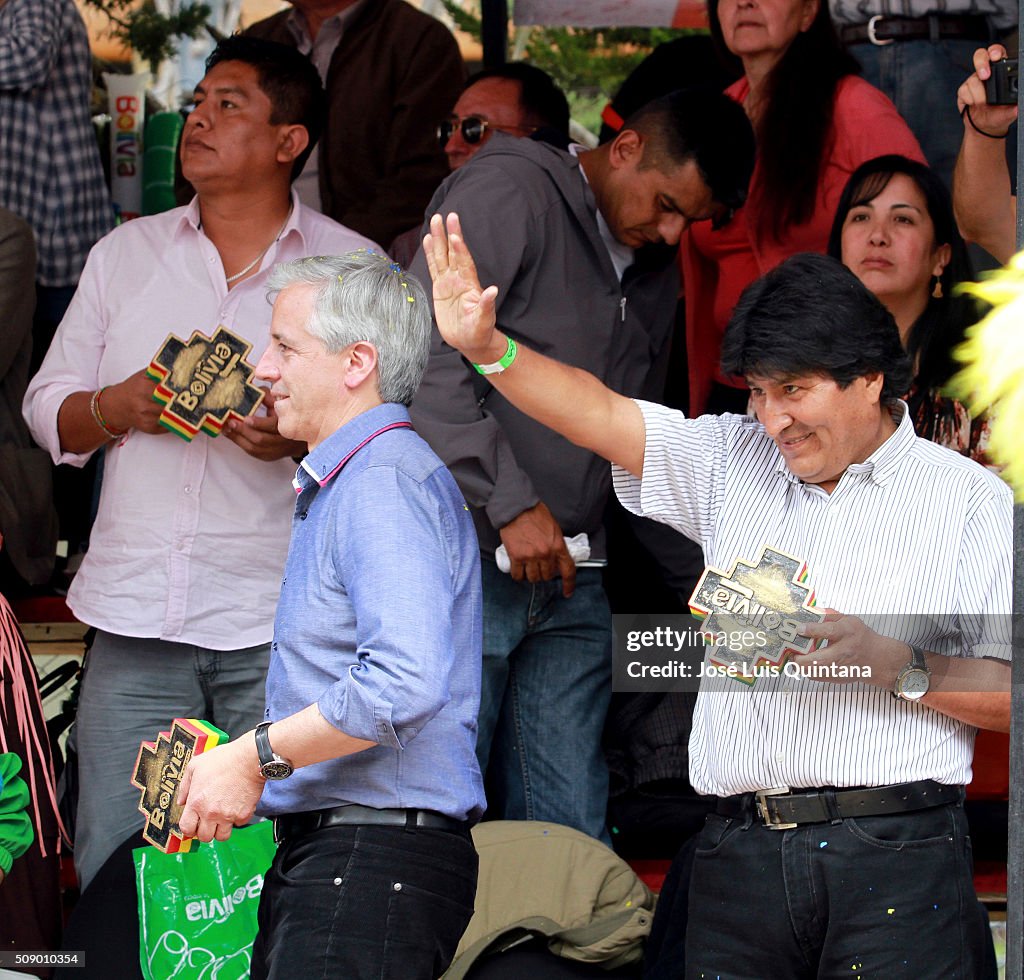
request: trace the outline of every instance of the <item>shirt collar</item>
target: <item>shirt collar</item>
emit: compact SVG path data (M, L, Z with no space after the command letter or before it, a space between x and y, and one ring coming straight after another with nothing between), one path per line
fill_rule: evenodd
M621 243L614 236L608 224L599 207L595 207L595 211L599 233L621 283L621 281L626 269L635 262L635 253L632 248ZM588 148L578 143L571 143L567 151L579 161L580 152L586 152ZM585 184L590 188L590 182L581 163L578 169L583 178Z
M189 228L194 232L200 231L200 216L198 195L194 195L191 201L182 211L173 231L172 237L176 239L186 234Z
M294 39L299 50L302 54L309 55L313 48L314 43L309 34L307 23L304 15L293 6L286 21L287 28ZM360 8L364 6L365 0L360 0L344 10L325 20L321 27L321 32L326 30L331 35L335 36L335 43L339 39L347 23L351 21Z
M325 486L340 472L343 463L369 440L378 431L387 427L409 423L408 409L403 405L392 403L384 403L358 415L337 430L307 455L300 465L293 483L297 493L313 485Z
M897 401L890 413L893 421L897 423L897 428L865 461L849 465L843 475L850 474L867 478L877 485L884 485L890 480L917 439L907 406L904 401ZM779 452L775 470L793 483L800 484L804 483L787 466L783 456Z
M280 243L293 233L297 235L304 249L306 243L302 227L304 207L301 202L294 186L290 189L291 212L278 241ZM201 221L198 195L195 195L180 216L175 226L172 237L176 239L185 234L190 227L193 232L198 233L201 229Z

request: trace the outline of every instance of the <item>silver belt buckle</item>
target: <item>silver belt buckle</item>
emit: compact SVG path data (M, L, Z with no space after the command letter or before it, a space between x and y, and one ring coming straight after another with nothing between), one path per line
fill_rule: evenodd
M882 15L875 15L870 18L867 24L867 31L868 39L873 45L880 46L884 46L892 44L894 39L881 39L877 37L876 30L876 23L884 19Z
M773 817L765 801L766 797L786 795L790 793L790 787L777 787L756 791L754 795L755 804L763 825L769 829L778 830L784 830L796 828L798 823L784 823Z

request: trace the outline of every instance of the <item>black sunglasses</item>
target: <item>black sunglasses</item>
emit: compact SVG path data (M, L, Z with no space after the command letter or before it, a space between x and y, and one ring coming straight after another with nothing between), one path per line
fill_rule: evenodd
M437 137L443 149L455 130L459 129L464 140L467 144L474 145L482 141L490 125L487 120L478 116L468 116L461 119L453 115L441 122L437 128Z
M460 132L462 137L467 144L474 145L485 139L488 129L507 132L520 132L529 133L534 132L536 127L510 126L496 125L479 116L472 115L460 118L452 114L437 126L437 136L440 144L443 149L457 128Z

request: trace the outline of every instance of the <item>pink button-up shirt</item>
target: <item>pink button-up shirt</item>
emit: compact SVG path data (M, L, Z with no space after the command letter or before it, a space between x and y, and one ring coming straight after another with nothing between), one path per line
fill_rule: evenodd
M294 502L294 463L287 459L269 463L252 458L225 437L197 436L190 444L171 434L156 436L134 431L107 446L99 508L85 559L69 590L68 605L81 621L119 635L161 638L216 649L238 649L270 641ZM210 336L220 324L251 342L253 364L268 343L271 312L264 287L268 271L277 262L374 246L368 239L305 207L293 196L294 210L283 232L264 257L258 273L228 291L219 253L200 228L198 204L126 223L101 240L91 252L75 296L25 400L25 415L35 439L60 463L82 466L91 455L61 452L57 428L58 409L70 393L115 384L147 365L171 333L186 341L196 329Z

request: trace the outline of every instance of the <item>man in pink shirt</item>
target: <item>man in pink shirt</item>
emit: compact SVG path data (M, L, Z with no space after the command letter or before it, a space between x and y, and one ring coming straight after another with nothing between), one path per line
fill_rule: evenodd
M121 225L92 250L75 297L25 398L25 414L34 436L56 462L80 466L99 448L105 448L103 486L88 552L67 596L76 617L98 630L87 660L75 730L80 786L74 857L83 890L115 847L143 825L129 775L141 740L154 738L176 716L203 717L232 734L248 730L263 719L264 682L294 499L292 457L305 452L305 446L279 435L271 396L264 415L227 425L220 439L199 435L191 442L166 437L145 369L170 333L186 341L195 329L211 336L220 324L249 341L256 356L267 346L271 308L265 297L265 277L276 262L373 246L373 242L302 206L290 186L319 134L324 98L316 68L291 48L255 39L233 37L221 43L209 60L180 144L183 172L198 194L188 207Z

